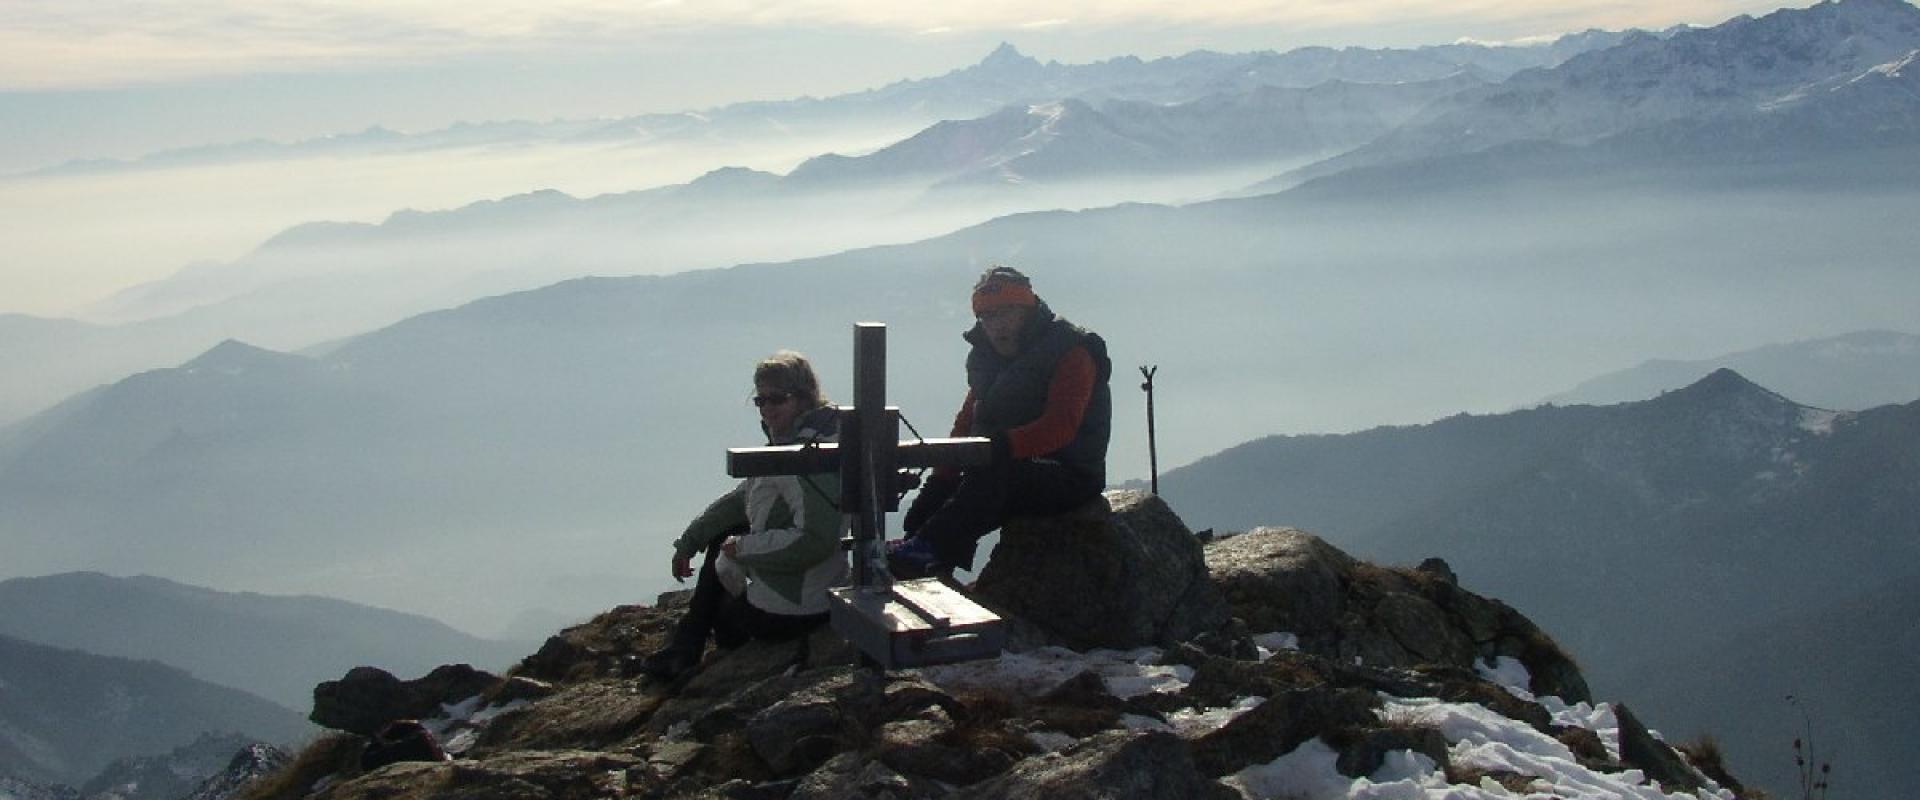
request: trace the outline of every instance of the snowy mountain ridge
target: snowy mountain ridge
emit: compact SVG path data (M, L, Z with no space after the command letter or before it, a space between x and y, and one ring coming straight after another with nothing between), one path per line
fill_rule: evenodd
M659 141L724 134L759 134L771 128L798 131L833 123L836 118L919 119L924 125L946 118L971 118L1012 103L1058 97L1183 102L1211 93L1241 91L1260 86L1307 87L1334 80L1377 83L1430 81L1463 71L1496 81L1523 69L1556 64L1583 51L1618 43L1627 33L1588 31L1567 35L1549 44L1520 46L1465 43L1396 49L1306 47L1284 52L1265 51L1231 54L1203 51L1148 60L1127 55L1088 64L1041 63L1005 42L977 63L930 78L900 80L872 89L821 98L750 101L698 111L651 113L602 119L465 121L440 129L407 134L377 125L364 130L284 143L259 139L168 150L132 159L84 159L36 170L29 175L72 174L262 159L552 143L603 143Z
M1504 82L1444 99L1399 130L1355 151L1294 173L1295 180L1330 174L1349 168L1475 152L1520 141L1549 141L1582 145L1674 123L1713 124L1719 120L1738 122L1814 94L1819 86L1873 74L1896 75L1920 45L1920 9L1902 0L1829 0L1807 9L1783 9L1758 18L1742 16L1715 27L1683 30L1666 37L1635 33L1614 47L1584 52L1555 67L1522 71Z

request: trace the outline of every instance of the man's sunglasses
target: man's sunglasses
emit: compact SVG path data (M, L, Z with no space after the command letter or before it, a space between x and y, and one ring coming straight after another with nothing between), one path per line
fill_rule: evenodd
M750 399L753 405L757 407L764 407L768 405L777 405L785 403L793 397L793 394L783 393L754 394Z

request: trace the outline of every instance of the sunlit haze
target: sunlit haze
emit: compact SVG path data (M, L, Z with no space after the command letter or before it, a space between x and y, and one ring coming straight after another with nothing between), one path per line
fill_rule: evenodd
M741 100L830 95L963 68L1003 40L1042 60L1082 63L1126 55L1158 57L1202 49L1237 52L1315 45L1401 46L1450 42L1534 39L1582 29L1706 24L1768 7L1755 2L1486 4L1482 3L990 3L958 5L873 3L412 3L170 4L163 9L134 3L49 4L13 1L0 5L0 174L18 174L76 160L138 157L162 150L256 139L290 142L381 126L414 133L465 121L611 117L712 107ZM434 209L544 188L589 195L679 182L721 165L784 171L816 147L843 152L885 141L874 135L837 142L782 142L777 153L720 147L647 152L450 153L333 164L304 159L241 166L183 167L127 175L0 178L0 234L14 246L0 271L0 310L63 317L130 285L163 277L195 261L235 259L279 229L314 220L376 221L402 208Z

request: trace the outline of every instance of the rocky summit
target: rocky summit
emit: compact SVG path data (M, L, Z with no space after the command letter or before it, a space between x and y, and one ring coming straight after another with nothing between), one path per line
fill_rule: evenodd
M1518 611L1461 587L1443 561L1399 569L1364 563L1305 531L1266 527L1202 542L1157 496L1115 490L1104 505L1056 518L1016 520L970 592L1008 619L1010 648L994 659L894 671L876 670L828 629L801 641L710 651L696 671L669 685L633 676L635 659L661 645L686 595L668 594L651 606L621 606L559 633L502 677L450 667L410 682L366 667L316 689L315 721L336 729L282 769L251 784L244 797L355 800L456 796L468 798L887 798L1342 797L1371 786L1399 797L1597 796L1734 798L1747 793L1705 746L1671 746L1622 706L1595 702L1572 659Z

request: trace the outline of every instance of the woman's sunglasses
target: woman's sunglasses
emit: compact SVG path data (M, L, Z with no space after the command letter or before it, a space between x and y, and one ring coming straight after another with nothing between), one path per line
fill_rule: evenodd
M753 395L750 400L755 407L764 407L768 405L778 405L786 402L794 396L792 394L784 393L769 393Z

